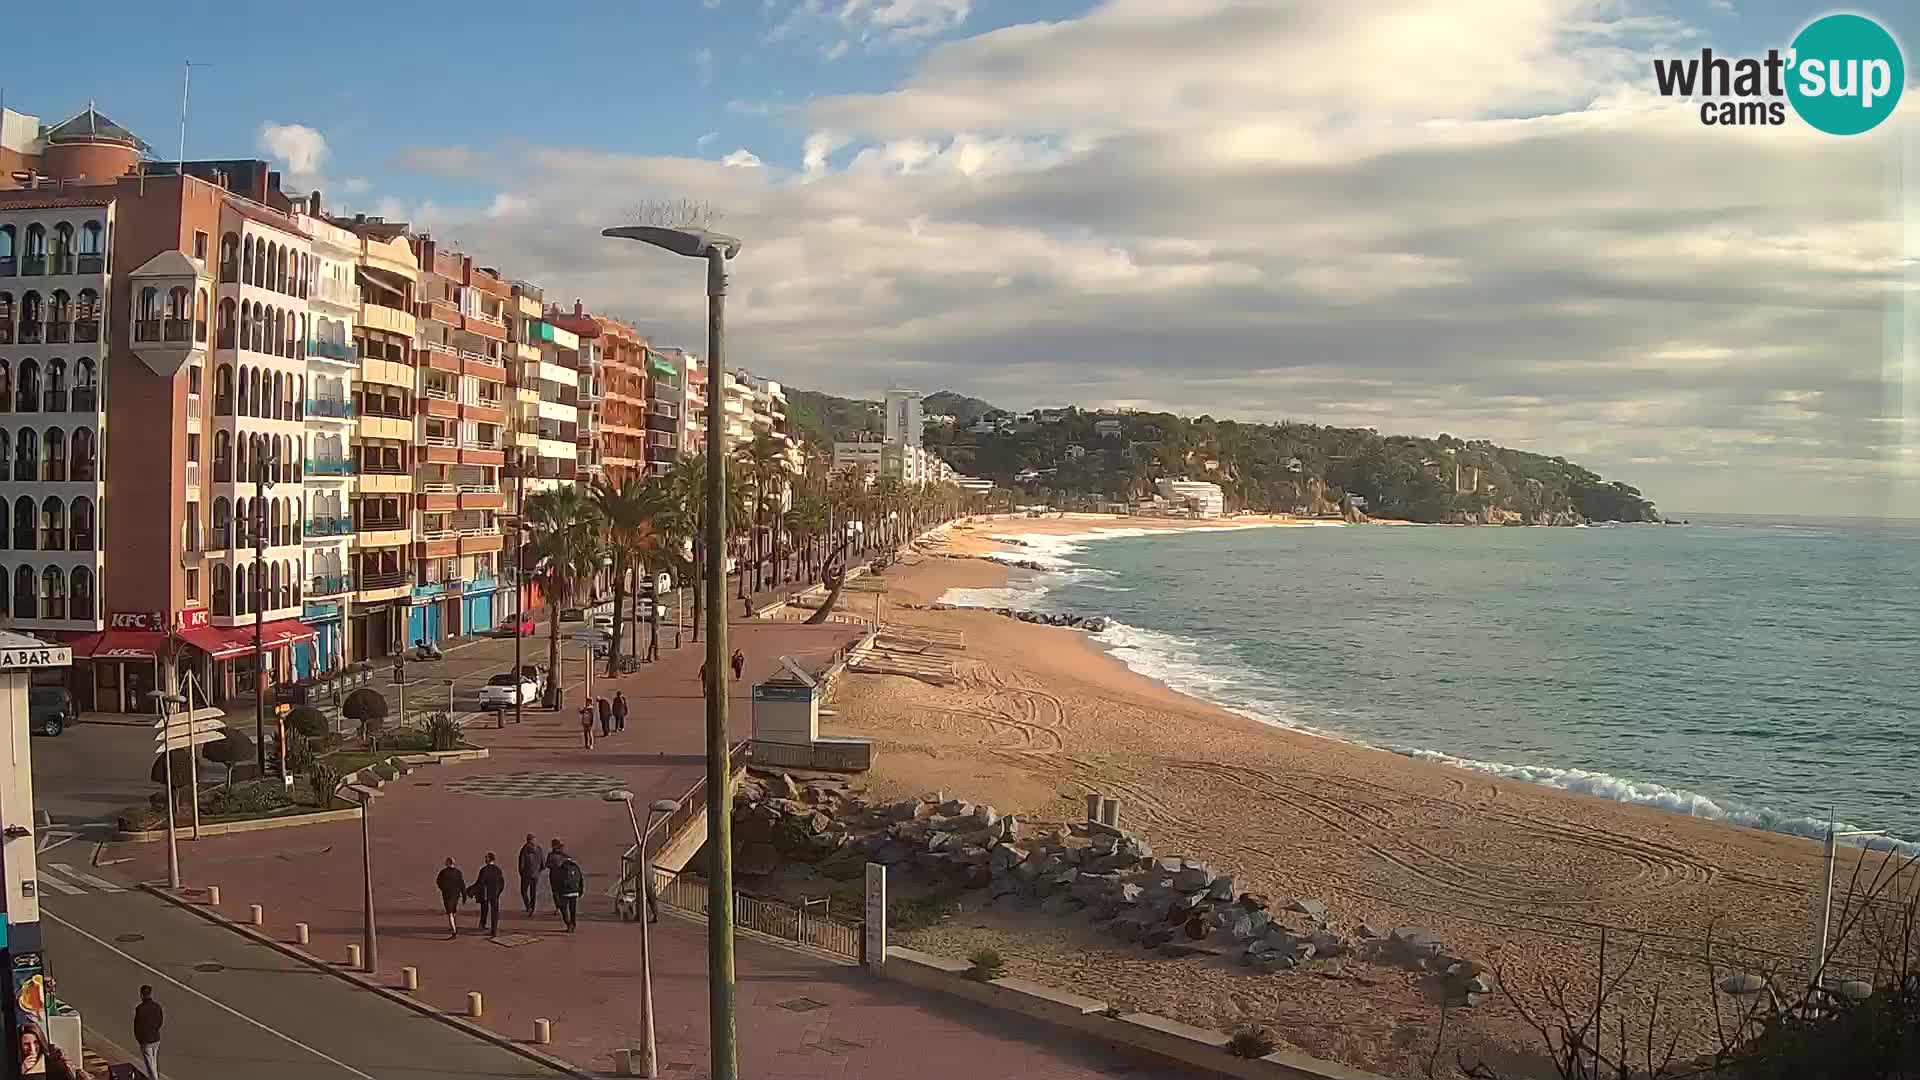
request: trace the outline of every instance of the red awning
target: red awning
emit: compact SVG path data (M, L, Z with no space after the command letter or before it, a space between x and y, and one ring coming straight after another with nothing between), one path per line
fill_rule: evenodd
M131 630L107 630L82 634L71 641L74 656L100 660L153 660L165 644L165 634L155 631Z
M254 629L251 625L220 628L208 626L184 629L178 632L179 637L205 652L213 659L224 659L252 652L254 648ZM280 620L265 623L260 634L262 646L265 650L272 651L316 636L316 632L298 620Z

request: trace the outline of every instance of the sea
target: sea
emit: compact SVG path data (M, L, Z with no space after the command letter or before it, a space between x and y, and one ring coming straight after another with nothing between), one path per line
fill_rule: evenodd
M1042 563L1046 571L1015 570L1007 588L950 590L947 603L1107 616L1108 629L1092 636L1135 671L1256 720L1505 777L1780 832L1819 837L1828 828L1887 831L1856 842L1920 853L1920 521L1693 516L1687 526L1631 525L1566 528L1390 527L1211 528L1167 533L1117 528L1056 537L1031 536L999 558Z

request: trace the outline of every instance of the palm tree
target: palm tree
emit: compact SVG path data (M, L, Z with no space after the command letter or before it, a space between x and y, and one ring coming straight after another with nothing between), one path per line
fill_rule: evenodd
M618 673L630 616L627 605L627 582L630 571L640 562L642 550L651 540L653 500L643 479L628 472L611 481L597 477L587 498L605 531L605 546L611 558L615 619L614 636L609 648L607 672L610 678Z
M777 511L783 499L787 478L785 442L769 433L760 433L739 453L743 473L753 488L754 530L752 535L754 572L754 592L762 591L765 586L763 572L767 555L761 551L761 539L768 528L769 510Z
M718 602L721 598L706 598L704 592L704 565L709 554L705 546L706 500L705 453L686 455L678 460L665 478L668 496L690 551L689 576L693 584L693 637L699 640L702 606L708 599ZM731 524L747 517L749 486L739 469L728 469L727 519ZM717 555L725 558L724 550Z
M565 689L560 661L560 626L562 609L575 597L582 585L589 583L599 566L601 536L597 516L592 505L576 486L569 485L541 491L526 500L525 514L530 531L529 555L534 561L533 576L547 600L549 611L549 668L551 683L557 692Z

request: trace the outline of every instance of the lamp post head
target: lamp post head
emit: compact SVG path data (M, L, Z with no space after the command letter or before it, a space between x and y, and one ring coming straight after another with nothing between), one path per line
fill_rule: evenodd
M631 803L634 798L633 792L623 789L609 790L603 794L603 801Z
M713 250L718 250L725 259L732 259L742 247L742 241L735 237L702 229L686 229L655 226L621 226L604 229L601 235L611 238L624 238L649 244L679 255L704 258Z
M669 814L676 812L680 806L673 800L669 799L659 799L650 804L650 811Z

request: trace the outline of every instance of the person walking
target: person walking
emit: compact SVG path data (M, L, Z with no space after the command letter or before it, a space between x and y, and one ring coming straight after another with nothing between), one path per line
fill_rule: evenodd
M626 722L629 712L629 705L623 691L617 691L612 703L612 712L615 732L623 732L626 726Z
M589 702L582 705L579 714L583 740L583 747L590 750L594 748L594 739L593 728L595 716L595 711L593 703Z
M547 872L552 896L557 912L560 908L560 892L556 885L559 868L568 860L563 841L558 838L553 838L550 843L549 850L542 864L543 869Z
M160 1080L157 1061L164 1018L162 1006L153 998L153 986L143 984L139 989L140 1000L133 1011L133 1032L148 1080Z
M526 834L525 842L519 851L517 859L521 898L524 904L526 916L530 917L535 915L539 877L544 865L545 854L535 841L534 834Z
M501 897L505 888L504 873L497 864L495 852L487 852L484 858L484 864L477 874L473 888L480 910L480 929L487 930L490 938L498 936Z
M746 659L743 651L739 649L735 649L731 656L730 661L733 677L738 682L742 677Z
M597 710L601 737L608 737L612 732L612 707L610 702L605 696L597 698Z
M575 933L577 928L577 909L578 901L584 890L584 872L576 861L562 852L559 863L550 873L551 886L567 933Z
M456 913L463 894L466 890L466 884L463 873L458 869L454 858L449 857L445 860L445 864L436 877L436 885L442 897L444 910L449 926L449 940L457 937Z

